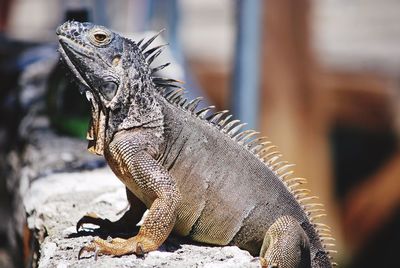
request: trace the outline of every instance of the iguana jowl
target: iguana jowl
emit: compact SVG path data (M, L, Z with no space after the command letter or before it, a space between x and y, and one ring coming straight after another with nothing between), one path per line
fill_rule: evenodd
M126 186L130 208L120 220L115 222L99 218L95 215L86 215L77 223L77 228L86 223L93 223L108 229L133 228L148 207L149 212L136 236L127 240L118 238L109 242L98 238L88 245L84 246L80 252L91 251L110 255L141 254L157 249L165 240L171 232L202 242L219 245L236 245L260 257L263 265L271 267L331 267L330 252L330 228L314 221L323 215L321 205L313 202L308 190L301 187L305 180L294 176L288 165L270 142L252 130L240 131L243 126L238 120L232 120L226 111L212 113L210 107L200 110L196 108L200 99L186 100L177 80L155 77L155 73L168 64L153 68L148 67L161 51L161 47L148 48L156 36L144 41L135 42L103 27L88 23L66 22L57 29L62 58L83 88L92 110L92 120L88 131L89 151L104 156L115 174Z

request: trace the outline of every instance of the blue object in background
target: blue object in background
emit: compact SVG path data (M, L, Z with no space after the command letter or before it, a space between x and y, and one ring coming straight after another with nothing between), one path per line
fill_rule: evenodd
M257 129L258 124L258 118L260 87L259 79L260 57L260 45L261 5L261 1L257 0L237 0L236 4L237 18L237 33L234 63L232 105L233 113L242 121L247 123L249 128Z

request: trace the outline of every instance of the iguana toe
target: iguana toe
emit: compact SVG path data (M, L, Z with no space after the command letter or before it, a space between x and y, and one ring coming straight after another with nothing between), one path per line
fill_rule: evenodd
M267 260L263 257L258 258L260 259L260 264L262 268L279 268L277 264L273 263L274 264L269 264Z
M86 252L94 252L94 257L96 261L98 255L105 255L120 256L124 255L135 254L140 256L150 251L157 249L159 246L146 238L142 236L136 236L129 239L116 238L109 241L96 237L92 242L87 245L83 246L80 250L78 254L78 259L81 259L83 254Z

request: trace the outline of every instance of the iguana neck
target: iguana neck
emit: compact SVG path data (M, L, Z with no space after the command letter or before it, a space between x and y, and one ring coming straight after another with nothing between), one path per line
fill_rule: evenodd
M144 76L144 79L135 80L132 84L131 80L124 84L124 90L121 90L120 96L117 96L119 100L115 102L110 106L108 123L106 132L107 134L107 142L110 142L114 134L119 131L137 128L154 128L155 131L160 131L162 136L162 127L164 123L164 118L161 106L159 102L155 96L156 90L152 82Z
M164 131L163 127L164 123L164 118L161 106L156 97L156 90L153 83L143 75L142 79L128 80L124 84L123 90L120 90L113 102L107 107L105 116L98 108L92 115L91 124L89 128L88 136L93 136L89 141L89 151L102 155L105 147L111 142L115 134L120 131L145 128L146 129L152 129L153 134L161 138Z

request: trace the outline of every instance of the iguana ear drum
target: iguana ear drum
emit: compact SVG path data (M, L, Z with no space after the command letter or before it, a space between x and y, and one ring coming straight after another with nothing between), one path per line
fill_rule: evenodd
M121 57L122 56L118 55L117 56L116 55L112 61L112 65L114 66L117 66L119 63L121 59Z
M100 87L100 91L103 96L109 101L114 97L118 88L118 84L113 81L105 81Z

